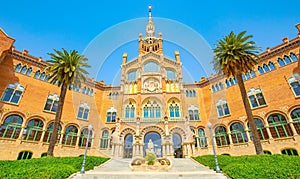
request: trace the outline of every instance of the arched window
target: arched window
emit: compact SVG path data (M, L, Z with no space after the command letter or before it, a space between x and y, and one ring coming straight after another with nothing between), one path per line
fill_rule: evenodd
M284 59L285 65L287 65L291 63L291 59L286 55L284 55Z
M49 79L50 75L48 74L47 74L44 79L44 81L49 81Z
M180 117L180 111L179 106L176 102L175 104L175 101L171 101L173 102L169 105L170 118L176 118Z
M18 160L27 159L31 159L33 154L32 152L28 151L23 151L19 153L17 159Z
M277 61L280 67L285 66L285 65L284 61L280 58L279 57Z
M144 105L143 110L143 117L146 118L161 118L161 108L159 104L155 101L149 101Z
M296 97L300 96L300 87L299 83L296 79L295 77L292 77L288 79L288 83L290 84L291 88L292 89L294 94Z
M44 80L45 78L45 72L43 72L42 74L41 72L40 79L40 80Z
M263 63L263 68L265 72L269 72L270 70L268 65L264 64Z
M220 90L218 84L216 84L215 87L216 91L219 91Z
M32 72L32 68L31 67L29 68L28 69L26 73L27 76L31 76Z
M298 154L297 150L289 148L290 149L285 149L280 152L285 155L298 156Z
M20 72L20 73L25 74L27 70L26 64L25 66L23 66Z
M90 93L90 94L88 95L93 96L94 92L93 88L92 90L91 88Z
M90 93L90 88L87 88L86 93L84 94L89 95Z
M82 94L86 94L86 87L83 87L82 92Z
M92 133L93 133L91 130L89 134L88 128L84 128L81 133L79 140L78 146L81 147L85 147L87 142L88 142L88 147L91 147L92 139L92 135L93 137ZM89 137L89 142L88 139L88 135Z
M193 93L191 89L189 92L189 96L192 97L193 97Z
M228 105L226 100L221 100L223 99L219 100L216 104L218 115L220 117L226 116L230 115L230 113Z
M159 72L159 67L157 63L155 62L149 62L145 64L144 67L144 72Z
M132 71L128 73L127 76L127 81L135 81L136 79L136 71Z
M268 65L271 71L276 69L274 63L270 61Z
M248 73L247 71L245 75L247 80L251 78L249 71Z
M206 138L204 129L200 128L198 130L199 147L202 148L207 147L207 139Z
M286 118L282 115L277 113L273 114L271 114L268 118L269 128L273 138L279 138L291 136L293 135L292 131L288 123L287 122Z
M77 137L78 130L76 126L72 125L70 125L66 128L65 133L65 135L64 133L62 144L67 145L74 146L76 145Z
M26 128L24 130L23 136L23 140L30 141L39 141L41 138L43 132L43 128L44 124L42 120L38 119L31 119L27 124Z
M135 117L135 105L131 102L128 103L130 104L126 105L125 110L125 118L131 118L131 119Z
M268 155L272 155L272 153L270 151L264 150L263 153Z
M251 78L255 78L256 76L255 72L253 70L249 73L251 74Z
M193 105L189 107L188 110L189 116L189 120L193 121L197 121L200 120L199 116L199 112L198 108Z
M43 142L49 143L53 132L54 122L52 122L47 126L47 130L46 130L44 135ZM59 143L60 137L61 139L61 134L62 128L60 124L58 124L58 131L56 143Z
M212 85L212 92L216 92L216 90L214 85Z
M56 112L57 110L59 98L56 94L52 94L54 95L48 95L48 99L47 97L46 103L44 107L44 110L47 111L52 112Z
M256 124L257 129L259 137L260 137L260 140L265 140L269 139L269 136L262 120L257 118L254 118L254 120ZM250 137L252 141L253 140L252 133L250 129ZM249 130L250 128L249 122L247 123Z
M108 130L104 130L102 133L100 144L100 148L108 148L109 137L109 133Z
M167 79L170 80L176 80L176 75L175 71L171 70L166 70Z
M228 79L225 80L226 87L229 87L230 86L230 82L229 84Z
M14 83L16 84L8 84L7 88L5 90L1 100L4 102L6 102L14 104L19 104L20 99L23 93L25 88L18 83Z
M222 146L226 145L225 146L230 144L229 140L229 136L228 135L225 127L223 126L219 126L215 128L215 135L217 146Z
M15 70L15 72L20 72L21 68L21 64L19 63L20 64L16 65Z
M265 106L266 104L264 97L262 93L261 89L257 88L259 89L251 88L249 92L247 94L252 108L256 108L261 106Z
M193 97L196 97L196 92L197 91L193 90L192 89Z
M246 133L244 129L244 127L240 122L237 122L233 123L230 127L232 140L234 144L243 143L248 142L248 139Z
M264 74L264 71L262 67L258 66L258 70L260 74Z
M106 122L116 122L117 109L113 107L109 108L107 111Z
M186 97L189 97L189 93L186 89Z
M2 138L17 139L19 137L22 127L23 120L21 116L14 114L12 114L5 118L4 122L0 127L0 137Z
M223 84L220 82L219 81L219 86L220 90L223 90L224 88Z
M290 58L291 58L293 62L298 61L298 60L297 56L293 53L290 53Z
M40 73L41 75L40 70L39 70L37 71L36 72L34 76L34 78L39 79L40 77Z
M78 119L88 120L88 118L90 110L90 105L89 107L87 103L81 103L79 107L78 113L77 116Z
M291 119L292 117L294 127L299 135L300 135L300 108L297 108L293 110L290 115L291 115Z
M230 86L234 85L235 83L235 82L231 77L230 80L229 78Z

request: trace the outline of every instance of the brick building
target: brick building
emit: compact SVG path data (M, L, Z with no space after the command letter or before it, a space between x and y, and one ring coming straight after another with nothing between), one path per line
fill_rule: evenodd
M74 88L67 92L62 119L59 128L59 135L54 153L55 156L75 156L82 155L87 141L87 127L90 123L93 127L92 139L89 143L89 155L116 157L126 157L143 156L149 140L153 140L155 153L159 156L186 157L208 154L213 154L207 124L209 120L213 125L213 130L218 154L241 155L248 155L255 154L246 116L236 79L214 75L191 84L183 83L182 78L182 64L178 50L174 54L175 58L171 59L164 56L162 34L155 35L155 27L149 9L149 21L146 26L146 36L140 34L138 39L139 49L139 56L128 62L126 52L120 61L122 72L120 86L109 86L89 78L80 88ZM13 47L14 39L8 36L4 31L0 29L0 134L0 159L7 159L12 160L44 156L47 150L59 97L60 88L48 82L49 75L44 71L47 64L44 60L30 55L27 50L19 51ZM266 153L298 155L300 148L300 88L299 84L300 24L296 26L299 32L296 37L291 40L284 38L282 43L260 54L259 63L254 69L243 76L263 148Z

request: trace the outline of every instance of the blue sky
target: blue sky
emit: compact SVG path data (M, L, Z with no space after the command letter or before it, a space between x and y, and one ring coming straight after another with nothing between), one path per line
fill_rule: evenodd
M14 1L5 1L1 3L0 27L10 36L16 39L15 45L18 50L28 49L31 55L48 59L47 53L52 52L52 48L59 49L63 47L67 49L75 49L82 53L93 39L107 29L119 23L130 20L147 16L147 7L150 3L153 7L153 16L163 18L171 19L184 24L190 27L201 35L208 43L211 47L219 39L226 35L231 31L239 32L244 30L253 35L256 42L263 50L267 47L272 47L280 43L283 37L294 38L297 32L295 24L300 23L300 12L299 14L300 1L295 0L283 1L272 1L268 0L262 1L255 0L249 1L238 1L234 0L224 1L200 1L192 0L188 1L176 0L171 1L163 0L157 0L147 1L143 0L137 1L60 1L56 0L32 1L16 0ZM115 69L119 68L121 61L121 55L123 50L130 52L136 51L124 47L135 48L135 42L125 45L121 49L116 49L116 54L112 54L107 61L104 61L109 64L103 68L108 69L113 65ZM104 79L106 83L110 84L113 80L111 76L104 73L96 77L98 79ZM200 80L202 74L193 69L186 69L193 74L193 79ZM181 57L188 59L188 52ZM189 68L189 63L187 60L185 68ZM175 50L171 46L170 50ZM167 49L164 50L168 53Z

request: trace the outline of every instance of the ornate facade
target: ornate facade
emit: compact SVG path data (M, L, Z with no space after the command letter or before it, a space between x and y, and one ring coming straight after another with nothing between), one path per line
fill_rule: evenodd
M176 51L173 59L165 57L163 51L163 39L161 33L155 34L155 26L149 8L149 18L146 27L146 36L140 34L138 40L139 53L137 58L128 62L126 53L123 54L121 64L122 74L120 86L106 86L102 81L98 82L90 78L79 88L74 87L67 93L56 147L54 152L54 156L75 156L82 155L87 142L87 125L93 124L92 139L89 143L89 155L107 156L117 158L143 156L149 140L153 140L155 153L159 156L180 157L187 157L208 154L212 154L211 140L207 126L209 120L213 125L213 132L218 154L241 155L250 155L255 153L247 120L236 79L214 75L191 84L184 83L182 77L182 63L180 59L180 53ZM0 159L22 159L42 156L46 153L59 97L59 88L47 81L49 77L45 69L47 63L42 59L29 55L27 50L20 52L13 47L14 40L0 29L0 93L1 97L0 110ZM282 43L275 47L269 48L259 55L259 63L253 71L247 73L243 76L252 110L255 118L263 147L266 153L298 154L300 147L300 89L299 80L300 24L297 28L299 32L296 37L291 40L284 38Z

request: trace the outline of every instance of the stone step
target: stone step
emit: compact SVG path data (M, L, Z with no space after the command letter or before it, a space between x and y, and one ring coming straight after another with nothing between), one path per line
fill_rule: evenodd
M201 178L206 179L227 179L224 175L215 173L192 172L171 172L173 173L165 172L141 172L123 173L105 172L99 173L101 172L97 173L87 173L82 175L78 174L74 179L142 179L192 179L197 179Z

